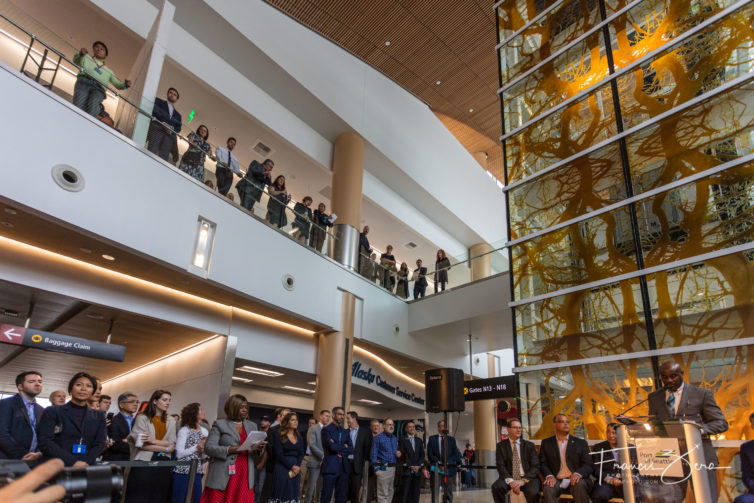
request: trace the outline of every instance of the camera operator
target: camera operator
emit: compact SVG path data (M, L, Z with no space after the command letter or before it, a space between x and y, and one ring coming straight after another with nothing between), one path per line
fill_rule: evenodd
M12 482L4 487L0 488L0 502L28 503L52 503L57 502L63 499L66 492L63 486L59 485L53 485L45 488L37 492L34 491L57 474L62 469L64 465L62 461L58 459L53 459L36 467L36 468L19 479Z

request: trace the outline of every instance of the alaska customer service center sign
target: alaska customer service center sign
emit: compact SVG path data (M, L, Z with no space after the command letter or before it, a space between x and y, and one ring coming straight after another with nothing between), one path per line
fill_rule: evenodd
M353 355L351 383L372 389L400 403L420 409L424 409L424 388L417 382L393 370L378 360L371 358L366 354Z

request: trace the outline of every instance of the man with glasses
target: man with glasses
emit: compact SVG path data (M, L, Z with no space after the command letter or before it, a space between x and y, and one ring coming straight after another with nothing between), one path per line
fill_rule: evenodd
M522 423L517 419L512 419L507 423L508 439L498 443L496 449L496 464L499 475L499 479L492 484L492 493L495 503L506 503L506 494L511 493L510 502L538 503L539 499L540 486L539 473L539 461L534 444L521 438L522 434Z
M119 413L114 415L108 427L108 436L112 444L106 451L103 456L103 460L110 461L128 461L130 458L130 448L127 440L131 430L136 412L139 406L139 399L134 393L124 392L118 398Z
M394 433L395 426L394 422L390 417L384 420L384 431L376 436L373 440L371 451L371 461L377 480L377 499L378 503L392 503L394 492L395 464L402 454L398 449L398 441Z
M565 414L557 414L553 420L556 435L543 439L540 450L540 472L545 477L543 491L544 503L559 503L561 493L570 494L573 498L574 503L588 503L592 484L590 477L594 471L592 459L588 444L584 439L577 438L570 435L570 422Z
M18 375L15 381L18 392L15 396L0 400L0 459L19 459L25 461L37 461L42 457L37 448L37 435L36 430L44 408L37 403L35 399L42 391L42 375L35 371L26 371Z

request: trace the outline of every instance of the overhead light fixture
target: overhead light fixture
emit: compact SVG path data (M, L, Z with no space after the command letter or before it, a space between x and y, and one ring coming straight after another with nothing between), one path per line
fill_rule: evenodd
M391 42L390 41L386 41L385 44L386 46L390 46Z
M191 265L196 270L193 272L198 272L206 277L208 272L211 259L211 254L214 242L214 237L216 229L216 224L200 216L197 221L197 233L195 243L193 258Z
M436 80L436 85L440 85L441 83L441 82L439 79L437 82Z
M237 367L236 371L237 370L255 374L262 375L268 377L278 377L284 375L283 373L271 370L248 366Z
M6 221L2 221L0 224L8 228L11 228L15 226L10 222Z
M254 380L245 378L234 376L232 376L232 380L241 382L245 383L254 382L252 381Z
M16 215L17 213L18 212L14 209L9 207L7 207L4 209L5 213L12 215Z
M116 258L111 255L107 254L102 254L101 257L106 260L110 261L114 261L115 259Z
M473 113L474 111L473 107L472 109L471 107L469 110L469 113Z
M98 320L103 320L104 318L104 316L102 314L98 313L89 313L85 315L88 318Z
M88 248L84 247L80 247L80 251L84 253L91 254L92 252L92 250Z
M382 402L366 399L359 399L356 401L372 405L381 405L382 403Z
M281 388L293 391L302 392L312 394L316 393L315 392L315 390L308 389L292 386L285 385Z
M311 381L306 384L312 385L316 385L316 381Z

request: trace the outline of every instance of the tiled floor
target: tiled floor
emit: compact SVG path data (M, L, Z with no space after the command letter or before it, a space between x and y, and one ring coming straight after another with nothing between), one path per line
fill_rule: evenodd
M490 489L469 489L454 493L453 503L489 503L493 501ZM431 494L421 494L420 503L431 503Z

